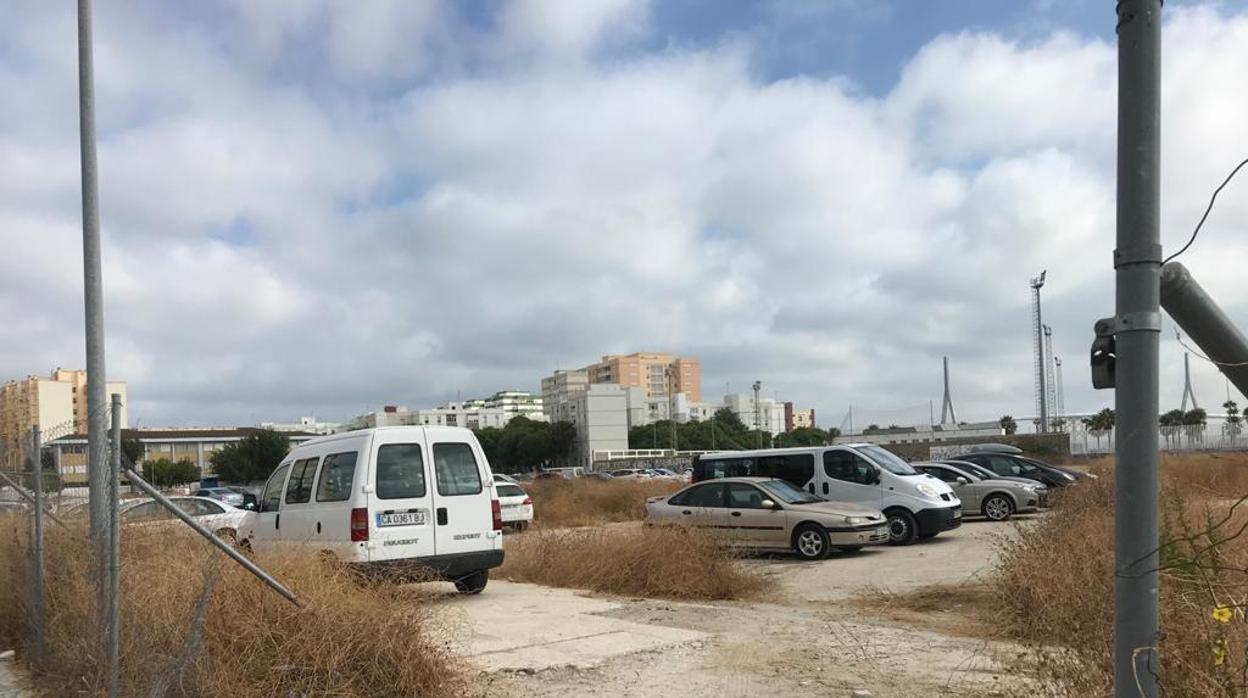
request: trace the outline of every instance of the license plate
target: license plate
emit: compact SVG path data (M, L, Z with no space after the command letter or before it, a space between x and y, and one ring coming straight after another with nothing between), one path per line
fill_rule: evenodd
M515 504L508 504L510 505L506 505L502 506L502 509L508 510L512 510L519 509L521 505Z
M426 515L424 511L418 511L414 512L380 513L376 515L377 521L376 526L381 527L405 526L414 525L424 525L426 522Z

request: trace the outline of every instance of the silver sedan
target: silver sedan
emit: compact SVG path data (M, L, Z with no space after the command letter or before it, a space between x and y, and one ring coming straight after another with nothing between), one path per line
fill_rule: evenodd
M804 559L815 560L824 558L832 548L855 551L865 546L887 543L890 537L886 519L880 511L849 503L831 502L810 494L783 480L760 477L739 477L708 480L691 485L669 496L653 497L647 501L646 523L681 523L703 528L730 545L763 550L791 550Z
M914 469L947 483L961 500L966 514L979 513L992 521L1005 521L1014 514L1035 511L1040 505L1042 484L1033 482L1026 483L1009 480L983 478L970 470L946 463L914 463Z

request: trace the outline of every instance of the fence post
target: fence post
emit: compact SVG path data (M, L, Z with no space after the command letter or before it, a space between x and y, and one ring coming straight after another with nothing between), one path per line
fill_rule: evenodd
M119 491L121 452L121 395L114 392L111 396L111 445L108 496L109 581L110 595L108 630L108 659L109 697L114 698L119 697L120 673L120 641L121 629L120 609L121 605Z
M34 646L33 651L34 664L38 666L43 662L45 650L45 627L46 621L43 518L44 514L43 475L41 452L41 430L37 425L31 428L31 448L30 457L34 472L33 482L35 502L33 520L33 552L34 556L33 613Z

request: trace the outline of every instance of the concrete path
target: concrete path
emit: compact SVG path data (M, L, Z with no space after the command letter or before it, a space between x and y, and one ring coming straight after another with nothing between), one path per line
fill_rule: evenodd
M0 698L22 698L35 695L28 688L26 682L22 679L20 670L16 665L11 652L0 653Z
M553 668L589 668L620 656L700 641L708 635L703 632L628 621L600 615L621 609L623 603L579 595L576 591L492 580L482 595L449 599L445 607L463 616L469 628L460 647L463 656L486 671L506 670L532 672Z

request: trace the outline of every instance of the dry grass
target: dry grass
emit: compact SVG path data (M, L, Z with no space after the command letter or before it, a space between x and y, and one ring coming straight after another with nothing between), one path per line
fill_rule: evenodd
M553 586L585 589L612 594L680 599L739 599L756 597L768 588L769 582L763 575L741 564L736 553L720 546L706 532L681 526L533 531L507 539L507 559L498 574L508 579Z
M1000 612L1000 603L995 589L980 583L968 583L960 585L932 585L900 593L875 587L868 593L855 597L852 603L873 613L904 624L933 630L944 634L994 640L1003 638L996 619Z
M304 554L269 555L260 562L299 596L305 607L290 604L198 539L185 532L127 533L123 550L122 651L122 691L123 695L240 696L307 695L389 696L394 695L447 696L459 694L462 684L456 664L443 645L427 611L391 586L362 586L341 569ZM103 683L102 665L93 631L93 583L88 574L88 549L80 532L50 531L47 545L48 615L48 657L37 677L40 688L51 694L100 693ZM24 653L31 640L29 622L30 557L24 521L5 521L0 543L0 642ZM203 611L200 632L190 632L199 608Z
M1244 454L1195 454L1163 457L1163 512L1160 602L1161 627L1159 680L1167 695L1188 696L1243 695L1248 685L1248 627L1241 607L1226 625L1213 620L1212 611L1219 604L1241 606L1248 601L1248 538L1236 537L1248 522L1248 503L1231 513L1232 501L1248 493L1248 457ZM1003 604L1002 620L1010 636L1029 644L1034 650L1031 657L1042 677L1066 694L1083 696L1110 695L1112 680L1113 558L1113 479L1108 462L1093 464L1103 477L1068 489L1058 501L1053 513L1006 543L993 584Z
M645 502L647 498L671 493L687 484L673 480L624 480L606 481L589 478L579 478L572 480L540 480L523 484L524 488L534 499L534 527L555 528L586 526L643 519L645 514Z

